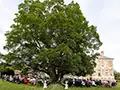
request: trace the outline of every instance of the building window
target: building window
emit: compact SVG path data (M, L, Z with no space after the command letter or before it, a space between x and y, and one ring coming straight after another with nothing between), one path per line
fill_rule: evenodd
M113 76L113 74L109 74L112 76Z
M104 60L101 60L100 64L102 68L103 66L104 68Z
M109 72L112 77L113 75L113 69L109 69Z
M98 73L98 76L101 76L101 73Z

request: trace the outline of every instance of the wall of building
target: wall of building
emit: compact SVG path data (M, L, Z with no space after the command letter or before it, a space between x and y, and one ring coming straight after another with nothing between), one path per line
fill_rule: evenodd
M113 66L113 59L111 58L98 58L96 61L96 68L94 69L95 71L95 73L93 73L92 78L95 79L108 80L114 80ZM103 51L101 55L100 53L100 57L104 57Z

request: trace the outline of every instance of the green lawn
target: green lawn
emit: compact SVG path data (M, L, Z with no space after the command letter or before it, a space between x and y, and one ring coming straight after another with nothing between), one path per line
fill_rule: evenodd
M43 87L35 86L31 86L27 85L19 84L10 83L5 81L0 80L0 90L44 90ZM114 88L105 88L101 87L87 88L78 88L74 87L68 89L70 90L120 90L120 87L119 89L120 83L119 85L119 86L118 86ZM56 84L57 85L52 85L47 88L46 90L64 90L64 87L61 86Z
M118 87L120 88L120 81L117 86Z

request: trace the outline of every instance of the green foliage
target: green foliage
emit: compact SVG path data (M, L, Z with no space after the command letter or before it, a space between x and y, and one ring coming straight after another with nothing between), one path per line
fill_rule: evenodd
M118 72L114 71L115 80L120 81L120 72Z
M11 65L10 65L6 63L0 63L0 73L1 71L3 75L4 74L13 75L14 74L14 70Z
M11 30L6 33L7 42L4 48L8 50L8 55L7 53L4 57L6 61L12 64L14 68L17 68L22 70L22 67L26 66L31 69L35 71L41 71L46 73L50 76L53 81L57 81L58 79L64 77L62 76L69 73L79 75L93 74L95 65L95 60L97 55L95 52L96 49L97 51L102 44L99 38L99 35L96 30L96 27L92 25L90 26L85 18L81 12L79 4L72 1L70 4L66 5L63 0L45 0L42 2L38 0L25 0L24 3L21 3L18 8L18 13L15 13L16 17L14 20L15 24L11 24Z

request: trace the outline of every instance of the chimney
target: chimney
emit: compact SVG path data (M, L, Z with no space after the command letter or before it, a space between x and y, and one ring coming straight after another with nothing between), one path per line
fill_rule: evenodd
M101 51L100 55L103 56L104 56L104 51Z

